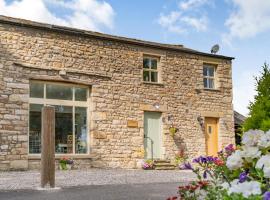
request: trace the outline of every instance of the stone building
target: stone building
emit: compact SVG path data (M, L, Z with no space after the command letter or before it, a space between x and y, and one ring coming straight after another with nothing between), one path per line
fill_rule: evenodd
M166 159L174 159L176 153L182 148L190 158L203 154L213 155L223 146L234 141L234 131L232 97L232 82L231 67L232 57L199 52L180 45L170 45L144 41L71 28L40 23L19 19L1 16L0 21L0 164L0 170L29 169L38 168L40 164L41 108L45 105L54 105L56 111L55 118L56 124L55 137L56 158L69 157L74 159L78 168L101 167L116 168L137 168L139 161L145 158Z

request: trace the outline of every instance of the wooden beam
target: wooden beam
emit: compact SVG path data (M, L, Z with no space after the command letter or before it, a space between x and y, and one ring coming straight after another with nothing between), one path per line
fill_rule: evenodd
M50 187L53 188L55 187L55 108L52 106L44 106L42 109L42 139L41 144L42 142L41 149L41 187L43 188L49 183Z

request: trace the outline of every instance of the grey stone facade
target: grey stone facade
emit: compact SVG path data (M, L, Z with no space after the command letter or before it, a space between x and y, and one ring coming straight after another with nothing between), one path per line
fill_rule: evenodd
M205 153L205 137L204 130L197 121L198 116L219 118L219 148L234 141L234 134L232 96L231 58L203 53L187 49L181 46L166 45L88 32L82 32L70 29L62 30L43 24L10 18L0 17L0 24L0 170L38 168L40 160L39 156L28 155L29 88L29 80L35 80L56 81L88 85L91 91L90 116L90 155L72 156L76 161L78 168L103 167L136 168L139 160L143 158L142 150L144 137L143 120L144 111L155 111L162 112L163 129L162 134L164 158L173 159L176 152L181 148L185 149L190 158ZM144 54L157 56L160 58L162 82L157 84L144 83L142 79L142 63ZM204 90L203 85L203 79L202 70L204 62L217 64L217 90ZM168 134L170 125L168 121L168 116L173 116L173 123L179 129L174 138ZM138 127L127 127L128 120L138 121ZM60 70L65 70L67 74L65 77L59 75ZM153 105L158 102L161 108L156 109Z

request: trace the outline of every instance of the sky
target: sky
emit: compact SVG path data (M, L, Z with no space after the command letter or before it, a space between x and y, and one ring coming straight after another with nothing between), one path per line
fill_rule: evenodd
M270 63L270 0L132 0L40 0L0 0L0 14L53 24L75 27L110 34L164 43L177 44L182 44L187 47L206 52L210 52L211 47L215 44L220 44L220 50L218 54L235 57L232 64L233 70L233 98L234 109L247 116L249 102L253 100L255 93L255 82L254 77L260 75L261 67L265 62Z

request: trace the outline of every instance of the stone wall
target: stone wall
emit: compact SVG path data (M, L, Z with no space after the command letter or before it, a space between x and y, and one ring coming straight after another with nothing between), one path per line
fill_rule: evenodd
M29 80L41 80L69 82L88 85L91 90L91 101L90 108L91 112L90 129L90 155L83 157L75 157L78 162L90 167L107 167L136 168L138 160L143 159L143 111L157 111L162 112L163 126L162 134L164 158L173 158L180 148L184 148L190 157L205 153L205 137L204 132L197 120L198 116L219 117L219 147L223 146L234 141L232 95L231 64L230 59L214 58L177 51L163 50L143 47L139 45L81 36L4 24L0 24L0 160L0 170L35 168L39 166L39 159L28 154L28 118ZM162 84L147 84L142 82L142 66L144 54L156 55L160 57ZM204 62L214 62L217 66L218 86L217 90L204 90L202 71ZM168 116L173 116L173 123L179 130L173 139L168 133L169 125ZM131 128L126 125L128 120L138 121L138 127ZM59 76L59 70L64 69L68 72L66 77ZM158 111L152 105L157 102L161 105Z

